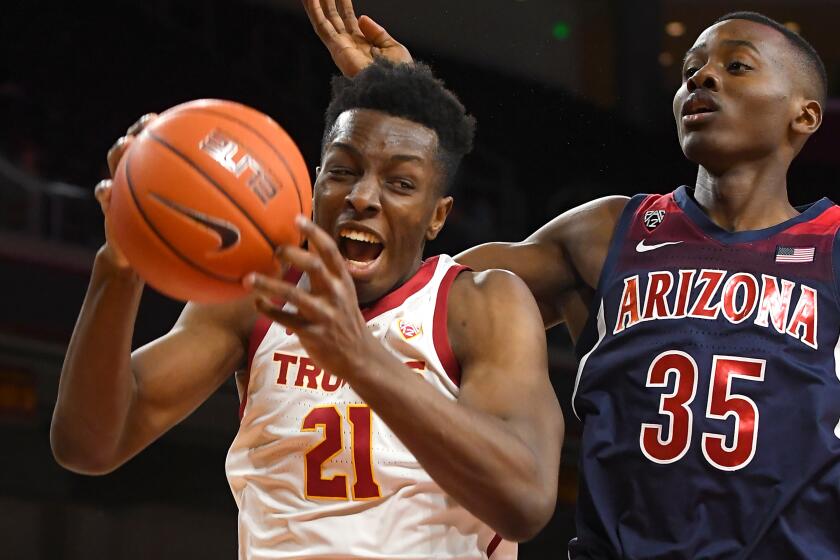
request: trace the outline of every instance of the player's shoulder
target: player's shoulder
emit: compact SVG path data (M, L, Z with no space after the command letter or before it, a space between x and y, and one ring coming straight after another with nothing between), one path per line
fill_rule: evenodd
M522 279L510 271L499 269L489 269L481 271L466 270L460 273L453 283L448 302L449 314L458 317L486 318L494 314L515 315L532 312L539 321L539 313L530 290Z
M467 269L460 273L453 284L453 290L457 289L462 297L486 297L503 293L504 290L518 286L525 287L524 282L515 274L509 271L501 269L490 269L479 271L475 271Z
M460 273L453 283L448 300L447 326L450 343L459 362L479 358L488 352L487 344L494 345L510 336L510 329L515 326L518 333L530 333L536 338L543 335L544 329L539 309L531 292L522 279L509 271L498 269L489 269L478 272L466 270ZM524 346L513 351L525 351Z

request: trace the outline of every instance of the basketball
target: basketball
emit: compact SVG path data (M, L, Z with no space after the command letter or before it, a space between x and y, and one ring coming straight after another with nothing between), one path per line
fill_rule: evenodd
M269 274L277 271L274 250L280 244L300 244L301 239L293 220L297 214L311 215L311 184L305 161L291 137L269 117L247 106L224 100L196 100L165 111L136 137L118 165L114 179L109 218L110 228L115 241L137 273L153 288L175 299L208 303L220 302L243 296L246 292L241 283L244 276L253 271Z

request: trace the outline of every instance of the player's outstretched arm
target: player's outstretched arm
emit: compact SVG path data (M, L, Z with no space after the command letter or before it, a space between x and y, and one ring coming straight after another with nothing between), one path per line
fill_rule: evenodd
M65 357L50 433L51 447L58 462L67 468L84 474L101 474L111 471L129 459L192 411L212 393L234 369L243 356L248 329L255 315L251 301L219 306L201 306L189 304L170 333L131 354L131 342L135 320L144 285L112 240L107 219L110 202L110 181L103 181L97 188L96 194L105 215L106 243L95 258L90 284ZM126 148L146 121L140 120L108 153L112 173Z
M356 17L351 0L302 0L305 10L316 33L327 48L340 71L346 76L351 77L373 62L375 57L382 57L395 62L411 63L412 58L408 50L390 36L384 28L367 16Z
M507 272L497 270L479 274L465 273L456 279L450 295L448 327L453 348L462 368L461 394L457 402L446 397L401 362L371 335L358 308L354 286L332 237L306 219L298 222L309 243L309 251L296 247L283 247L277 257L309 275L312 287L307 290L275 278L255 275L247 280L257 296L258 309L295 332L311 358L323 368L345 379L406 445L436 482L457 501L507 539L525 540L535 535L548 521L554 509L563 424L561 412L548 379L544 330L534 299L522 281ZM278 297L295 305L293 313L271 302Z
M546 329L564 321L563 308L567 306L576 289L585 286L596 288L615 227L628 198L621 196L611 196L592 201L570 210L552 220L523 241L514 243L502 242L486 243L464 251L455 257L458 262L478 271L497 268L512 271L527 284L538 304Z

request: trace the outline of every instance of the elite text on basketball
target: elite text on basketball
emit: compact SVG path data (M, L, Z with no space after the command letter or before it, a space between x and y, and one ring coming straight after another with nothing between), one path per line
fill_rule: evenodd
M250 154L240 148L239 144L218 129L213 129L201 142L199 147L223 167L233 174L238 178L245 172L250 170L251 176L246 183L264 205L275 196L278 190L276 184L266 173L262 165Z

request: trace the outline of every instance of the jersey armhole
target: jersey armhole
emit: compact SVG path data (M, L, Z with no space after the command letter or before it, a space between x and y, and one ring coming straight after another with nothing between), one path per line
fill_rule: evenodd
M433 317L432 335L435 351L447 375L456 386L460 386L460 378L461 370L460 365L450 345L447 323L448 315L448 300L451 287L458 274L470 269L462 265L455 265L447 270L438 288Z
M611 278L625 236L638 209L651 195L647 194L636 194L626 204L614 229L607 253L592 300L590 301L588 319L575 346L575 353L579 359L588 352L598 339L596 328L596 323L603 296L603 290Z
M615 227L610 243L607 254L596 289L596 299L600 299L602 292L602 288L611 278L620 249L626 235L630 227L632 218L635 216L637 210L650 195L646 194L637 194L630 199L623 210L618 222Z
M247 359L244 382L242 389L242 395L239 408L239 419L242 420L247 402L248 390L251 374L252 363L258 349L271 326L272 322L269 318L259 313L249 336ZM300 280L302 276L302 272L296 269L291 269L284 275L283 279L290 283L297 284Z
M253 360L257 350L264 339L272 323L266 316L259 314L256 320L249 337L247 363L244 373L244 380L241 390L241 396L239 410L239 420L243 418L248 398L248 391L251 374L251 368Z

